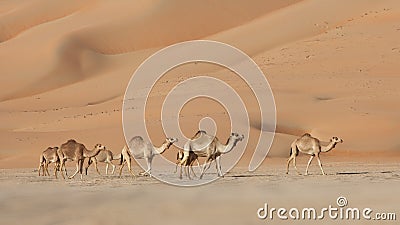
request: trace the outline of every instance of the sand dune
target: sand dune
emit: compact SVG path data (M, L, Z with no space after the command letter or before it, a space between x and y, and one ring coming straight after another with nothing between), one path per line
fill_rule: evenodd
M222 1L205 4L183 1L174 1L167 4L160 1L138 1L134 4L124 1L118 5L105 1L69 1L58 5L48 1L23 2L1 2L0 10L0 54L0 67L2 77L0 99L1 144L0 155L1 167L37 165L37 154L50 145L57 145L70 138L76 138L90 147L100 140L116 152L124 145L121 127L121 113L122 99L127 83L137 66L147 57L162 47L185 40L208 39L229 43L241 49L252 57L266 74L275 95L278 117L276 138L271 152L272 156L287 157L289 143L302 132L310 132L327 142L331 136L339 136L346 141L333 154L391 151L396 151L400 145L395 133L399 126L398 86L399 30L400 7L396 1L354 2L339 5L336 1L256 1L251 4L234 3ZM209 66L190 65L169 72L151 94L149 119L156 121L162 100L172 87L184 79L202 74L207 74L222 79L234 87L240 95L248 99L247 105L250 110L252 125L249 145L243 161L248 161L256 142L256 136L260 131L258 111L254 109L255 102L248 88L228 70ZM218 117L220 112L204 110L192 106L186 111L185 118L200 118L205 115ZM150 126L158 143L164 138L158 121ZM188 133L197 126L193 120L183 120L181 124ZM19 157L25 158L22 163L16 163ZM174 157L175 149L166 154ZM222 137L227 131L224 127L221 131ZM228 127L224 121L221 126Z

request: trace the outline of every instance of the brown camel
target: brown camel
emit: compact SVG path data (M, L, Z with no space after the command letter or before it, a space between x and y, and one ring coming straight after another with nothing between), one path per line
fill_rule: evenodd
M131 158L140 159L145 159L147 163L148 169L141 174L145 175L147 174L151 177L151 167L154 156L162 154L174 143L179 140L175 138L166 138L163 144L159 147L154 146L153 144L149 142L144 140L141 136L135 136L128 142L129 146L125 145L121 153L121 158L120 163L121 165L119 169L119 176L121 177L122 170L125 164L127 164L129 172L135 177L135 175L132 170Z
M98 169L97 162L106 163L106 175L108 175L108 169L110 164L112 167L112 174L114 174L115 168L116 166L111 162L114 160L120 160L121 158L121 154L115 155L109 150L103 150L99 152L99 154L94 157L88 159L87 166L86 164L85 170L86 176L88 172L88 168L89 168L91 164L94 164L96 170L99 175L101 175Z
M86 148L83 144L79 143L72 139L70 140L69 140L65 143L61 145L57 152L60 158L60 163L61 163L60 167L63 178L65 178L63 172L62 174L63 167L65 171L65 164L66 160L69 160L76 161L76 168L77 168L74 174L68 178L72 179L78 172L81 174L81 179L83 179L83 176L82 171L83 167L84 159L96 156L100 151L105 149L104 145L98 144L95 145L93 150L91 151Z
M185 173L188 178L191 179L190 175L190 171L192 172L195 177L197 177L193 169L193 166L195 162L197 162L197 166L200 167L200 164L198 159L198 155L196 154L192 151L190 151L189 154L189 156L187 160L184 165L180 165L182 170L182 166L186 167L185 168ZM177 169L181 162L184 156L184 152L182 151L178 151L177 154L177 158L175 172L176 174L177 170ZM180 174L180 179L182 179L182 174Z
M311 155L306 168L305 175L308 175L308 170L312 160L316 156L321 170L323 175L326 175L322 167L322 164L320 160L320 153L323 152L323 153L331 151L335 147L337 143L341 143L344 141L337 137L332 137L329 144L326 146L321 146L320 141L316 138L307 133L296 139L291 145L291 152L290 157L287 161L287 170L286 174L290 173L289 172L289 166L291 161L293 160L293 164L298 174L301 175L301 173L297 170L296 163L296 156L301 152L305 154Z
M202 167L200 177L201 180L205 172L210 166L212 161L216 160L216 167L218 176L223 177L223 174L221 168L220 159L223 154L226 154L233 150L233 149L240 140L241 142L244 138L244 135L240 135L237 133L231 133L225 145L220 142L217 137L208 134L204 131L200 130L189 140L185 143L183 153L184 151L184 155L179 165L186 165L188 159L191 151L200 157L207 157ZM182 175L182 168L180 174L180 178Z
M40 156L40 162L38 170L39 174L40 177L41 173L41 169L42 171L42 176L46 176L46 175L50 176L48 169L48 165L51 163L53 163L55 164L54 169L54 174L57 179L57 172L59 169L60 164L60 160L57 153L58 147L48 147L45 151L44 150Z

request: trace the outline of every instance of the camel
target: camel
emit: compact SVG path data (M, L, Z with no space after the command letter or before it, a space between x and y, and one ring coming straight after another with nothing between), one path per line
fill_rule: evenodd
M93 150L91 151L86 148L83 144L79 143L72 139L70 139L65 143L61 145L57 152L60 158L60 163L61 163L60 167L63 178L65 178L63 172L62 174L63 167L65 171L65 162L68 160L76 161L76 168L77 168L74 174L67 178L71 179L79 172L81 176L81 179L83 179L82 169L83 167L84 159L87 158L95 157L100 151L105 149L104 145L98 144L95 145Z
M51 163L53 163L55 164L54 169L54 174L57 179L57 171L59 170L60 160L57 153L58 147L49 147L45 150L44 150L40 156L40 162L38 170L39 174L40 177L41 173L41 169L42 171L42 176L46 176L46 175L50 176L48 169L48 165Z
M240 140L241 142L244 138L244 135L240 135L232 132L225 145L220 142L217 137L209 135L204 131L200 130L184 145L184 156L181 161L179 165L185 165L188 160L190 155L190 151L193 151L197 156L202 157L207 157L201 169L200 179L202 179L205 172L210 166L212 161L215 160L217 172L219 177L223 177L220 163L220 159L222 154L226 154L233 150L233 149ZM181 167L180 178L182 175L182 169Z
M110 164L112 167L112 174L114 174L115 168L116 166L111 162L114 160L120 160L121 156L121 154L115 155L110 151L108 150L103 150L99 152L99 154L94 157L88 159L88 162L86 167L85 168L85 173L87 176L89 166L93 163L94 163L95 167L96 170L99 175L101 175L98 169L97 164L99 162L106 163L106 175L108 175L108 169Z
M198 159L198 155L197 155L192 151L189 152L189 157L186 162L185 165L181 165L181 167L184 166L185 168L185 174L189 177L187 178L191 179L190 174L190 170L191 170L194 176L197 177L193 169L193 166L194 162L197 162L197 166L201 167ZM178 166L179 166L182 159L183 159L184 155L183 151L178 151L177 154L177 158L175 171L174 173L178 172L177 171ZM180 176L180 179L182 179L182 176Z
M308 170L312 160L316 156L321 170L323 175L327 175L326 174L323 169L322 164L320 160L320 155L321 151L323 153L331 151L335 147L337 143L341 143L344 141L337 137L332 137L329 144L326 146L321 146L320 141L316 138L307 133L296 139L291 145L291 150L290 157L287 161L287 170L286 174L290 173L289 172L289 165L292 160L294 167L299 175L302 174L297 170L296 163L296 157L300 152L311 155L306 168L305 175L308 175Z
M145 159L147 164L148 169L141 174L145 175L148 174L151 178L151 167L152 161L155 155L158 155L163 153L174 143L179 140L175 138L166 138L163 144L159 147L155 147L149 142L145 142L142 137L138 136L134 136L129 142L129 146L124 146L121 153L121 159L120 161L121 165L119 171L119 176L121 177L122 170L125 164L127 164L129 172L135 177L135 175L132 170L131 166L131 158L133 157L136 159Z

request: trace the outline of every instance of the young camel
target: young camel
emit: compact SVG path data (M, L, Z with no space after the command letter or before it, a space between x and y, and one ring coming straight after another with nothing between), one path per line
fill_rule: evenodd
M68 178L72 179L79 171L82 180L83 178L82 170L83 168L84 159L96 156L100 151L105 149L104 145L98 144L95 145L93 150L91 151L86 148L83 144L79 143L72 139L70 140L69 140L65 143L61 145L57 152L60 158L60 161L61 165L60 165L62 177L65 178L63 172L62 174L63 167L65 171L65 162L68 160L76 161L76 170L74 174Z
M184 156L181 161L179 165L185 165L189 158L190 152L192 151L200 157L207 157L201 169L200 179L202 179L205 172L210 166L212 161L215 160L216 162L216 167L218 174L218 176L223 177L220 162L221 155L228 153L236 146L237 142L244 140L244 135L240 135L232 132L225 145L220 142L217 137L209 135L204 131L198 131L193 138L190 139L184 146ZM182 175L182 169L181 167L180 178Z
M114 160L120 160L121 156L121 154L115 155L109 150L103 150L99 152L99 154L94 157L88 159L88 162L86 167L85 168L85 172L86 176L88 173L88 169L93 162L96 170L99 175L101 175L98 169L97 164L99 162L106 163L106 175L108 175L108 169L110 164L112 167L112 174L114 174L115 168L116 166L111 162Z
M326 146L321 146L320 141L316 138L307 133L302 136L294 141L291 145L291 152L290 157L287 161L287 170L286 174L290 173L289 172L289 165L292 160L294 167L299 175L302 174L297 170L296 163L296 157L300 152L311 155L306 168L305 175L308 175L308 170L312 160L316 156L321 170L323 175L326 175L322 167L322 164L320 160L320 153L323 152L323 153L328 152L335 147L337 143L341 143L344 141L337 137L331 138L330 143Z
M40 177L41 173L41 169L42 171L42 176L46 176L46 175L50 176L48 169L48 165L51 163L53 163L55 164L54 169L54 174L57 179L57 171L59 170L60 160L57 153L58 147L48 147L45 151L44 150L40 156L40 162L38 170L39 174Z
M191 179L190 174L190 170L191 170L194 176L197 177L193 169L193 165L196 161L197 162L197 166L201 167L198 159L198 155L196 155L193 151L189 151L189 156L185 164L186 165L180 165L182 170L182 166L186 167L185 168L185 173L188 178ZM177 158L175 171L174 173L178 172L177 171L177 169L184 156L184 152L179 150L177 153ZM180 179L182 179L182 173L180 176Z
M149 142L145 142L142 137L138 136L134 136L129 142L129 147L125 145L122 150L120 163L121 165L119 171L119 175L121 178L122 169L126 163L129 171L135 178L135 175L132 170L131 166L131 158L133 157L136 159L145 159L147 164L148 168L142 175L148 174L151 178L151 167L152 161L155 155L158 155L164 153L166 149L167 149L174 143L179 140L175 138L166 138L163 144L159 147L155 147Z

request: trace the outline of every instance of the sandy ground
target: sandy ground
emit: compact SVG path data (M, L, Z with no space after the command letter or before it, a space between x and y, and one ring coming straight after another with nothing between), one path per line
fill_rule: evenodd
M387 221L361 220L357 221L345 220L336 221L328 218L324 220L287 221L277 218L262 220L257 218L257 210L266 203L271 207L300 208L313 207L318 210L329 205L337 206L336 199L341 196L347 197L348 207L371 208L374 213L395 212L399 216L398 205L400 190L400 175L399 164L395 162L367 162L363 158L356 163L332 157L324 157L324 163L328 176L322 176L317 166L312 165L309 176L298 176L295 172L285 176L285 159L270 159L266 161L267 165L253 173L247 172L245 168L237 167L223 178L204 186L188 188L167 185L148 177L138 177L136 181L124 171L122 178L112 175L97 176L92 168L84 179L57 180L53 177L37 177L35 169L1 169L0 215L2 224L133 224L263 224L267 223L280 224L294 223L299 224L367 224L396 224L396 221ZM304 170L307 158L301 157L299 161L299 169ZM211 170L205 177L216 176L215 170ZM173 171L163 171L163 174L177 176Z
M334 202L339 195L346 196L351 204L391 211L398 210L400 146L398 131L400 127L400 88L400 3L396 0L369 1L319 0L256 0L251 3L227 0L217 1L120 1L118 5L106 0L65 1L56 3L50 0L6 1L0 1L0 157L1 181L0 224L30 223L35 224L117 224L126 223L153 224L157 223L180 224L194 223L251 224L270 223L256 219L256 210L267 201L276 206L321 206ZM231 86L245 101L251 125L247 148L238 166L223 179L208 185L195 188L179 188L163 184L153 179L141 177L136 182L127 176L120 179L114 176L97 176L93 172L82 181L78 179L64 181L38 177L33 168L37 168L40 153L49 146L59 146L72 137L90 148L100 142L115 153L121 152L124 142L121 120L123 96L129 80L136 69L148 56L171 44L196 39L221 41L237 47L247 54L257 63L268 79L275 97L277 114L277 132L268 158L253 175L245 170L254 151L261 128L259 112L256 99L246 84L228 69L202 63L184 65L167 72L155 85L146 104L146 119L150 135L155 145L160 145L165 138L161 128L160 112L164 98L173 87L188 78L205 75L221 79ZM284 175L284 166L291 142L306 131L326 142L333 136L341 137L345 142L321 157L329 176L312 175L308 176ZM223 107L205 99L198 99L187 104L181 112L180 125L185 135L192 136L202 118L208 116L216 120L218 128L217 134L223 142L230 133L230 122ZM177 148L173 147L164 154L168 159L174 160ZM303 157L299 163L303 170L307 159ZM218 92L211 87L204 87L204 91ZM313 164L313 174L318 174L318 168ZM168 177L173 172L160 169Z

